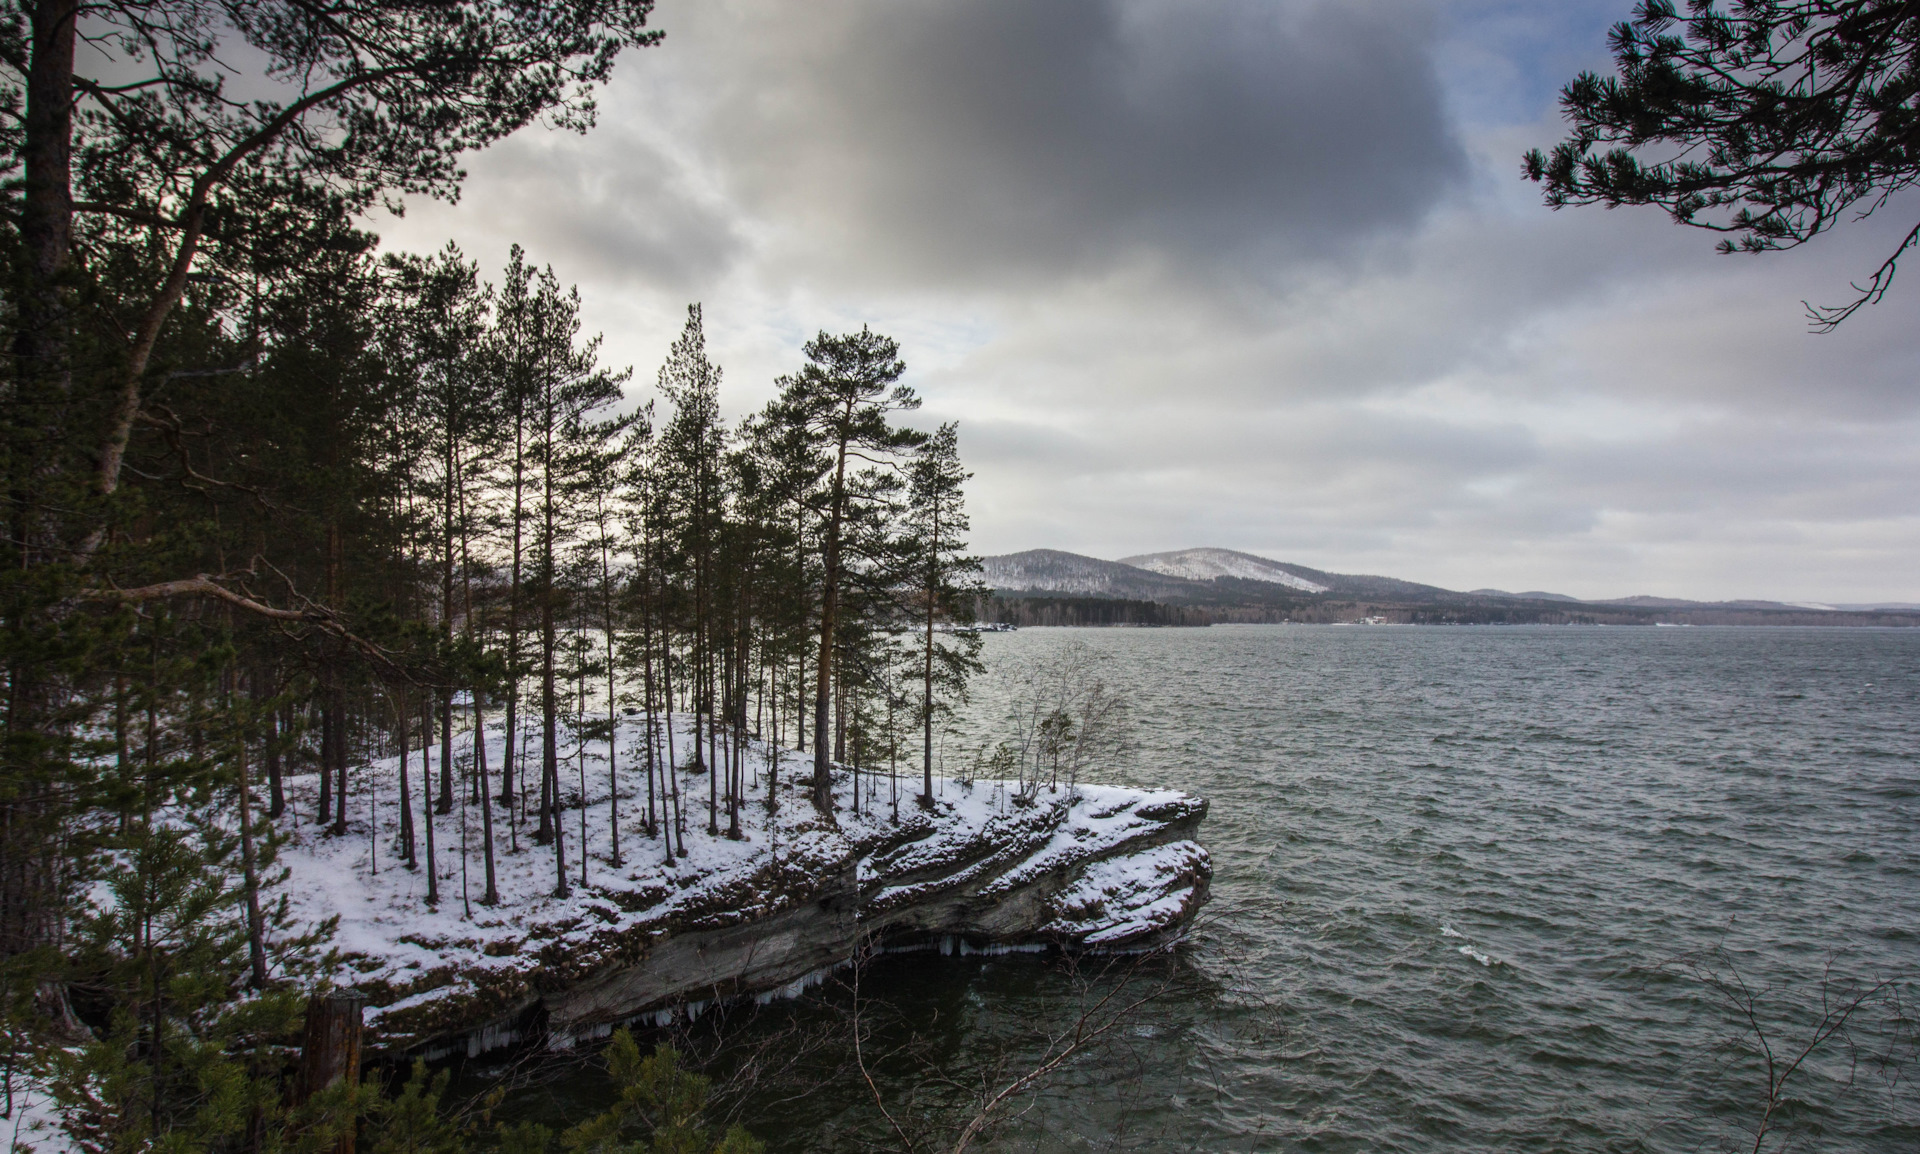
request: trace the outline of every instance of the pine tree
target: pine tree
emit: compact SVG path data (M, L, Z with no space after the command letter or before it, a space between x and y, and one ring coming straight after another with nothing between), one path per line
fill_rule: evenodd
M862 477L848 473L849 460L889 461L916 447L925 436L890 424L890 414L919 407L912 389L897 383L905 368L895 341L864 328L858 333L835 337L823 332L802 348L809 364L780 382L782 419L809 434L831 464L815 509L821 525L821 571L812 728L815 742L812 803L825 819L832 822L833 804L829 736L835 674L836 642L848 572L846 547L852 525L862 513Z
M718 769L714 752L716 582L725 515L722 469L726 435L717 400L722 370L706 356L701 307L689 305L687 322L659 373L659 387L674 409L661 434L662 485L674 538L673 558L687 579L689 656L687 681L693 712L693 765L706 771L709 779L708 834L718 834Z
M605 475L600 463L627 422L619 419L595 419L595 414L621 399L621 385L630 374L609 372L598 366L598 336L581 343L578 290L562 291L549 268L534 277L528 352L531 373L531 455L537 476L533 504L535 574L531 596L538 615L543 797L540 830L554 845L557 896L570 893L565 862L565 834L560 822L561 790L559 771L559 622L568 607L569 593L561 580L561 554L578 530L577 501L594 479Z
M936 716L950 711L953 698L963 699L968 678L980 670L978 633L960 633L937 639L936 623L969 624L982 590L977 576L982 568L977 558L964 555L965 535L970 525L965 512L963 488L970 475L963 469L958 456L957 427L949 421L920 446L911 465L903 547L922 627L920 709L923 782L920 804L930 809L933 804L933 735Z

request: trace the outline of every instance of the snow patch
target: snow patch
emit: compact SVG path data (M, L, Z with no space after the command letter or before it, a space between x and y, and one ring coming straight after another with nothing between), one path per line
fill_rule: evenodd
M8 1154L77 1154L78 1147L60 1126L59 1117L50 1093L36 1077L16 1071L11 1075L10 1097L11 1112L0 1121L9 1140Z
M1325 593L1330 587L1312 581L1291 571L1280 564L1263 558L1224 549L1201 548L1127 559L1124 563L1165 575L1203 581L1223 577L1268 582L1311 593Z

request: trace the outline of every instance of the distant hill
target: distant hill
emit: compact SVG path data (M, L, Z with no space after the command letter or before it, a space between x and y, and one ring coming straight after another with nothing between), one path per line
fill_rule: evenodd
M1256 556L1230 550L1211 548L1195 548L1180 551L1132 556L1120 559L1120 563L1166 575L1201 581L1208 581L1223 577L1270 582L1311 593L1325 593L1330 587L1294 571L1291 567Z
M1177 603L1202 599L1207 591L1202 584L1176 576L1172 577L1126 564L1049 549L1041 549L983 558L984 581L1000 592L1029 592Z
M1173 552L1139 555L1121 559L1122 563L1166 574L1224 585L1245 581L1272 584L1306 593L1366 597L1426 598L1456 595L1445 589L1388 577L1332 573L1292 563L1284 563L1246 553L1216 548L1196 548Z
M1822 603L1799 602L1795 603L1750 599L1714 602L1705 602L1681 599L1640 595L1630 597L1591 601L1587 604L1629 606L1643 608L1692 609L1735 609L1840 611L1840 607Z
M1187 604L1290 602L1302 594L1425 600L1461 596L1437 587L1381 576L1337 574L1224 549L1200 548L1109 561L1055 550L1042 549L983 558L985 583L999 591L1088 596L1103 596Z
M1187 616L1130 611L1125 623L1199 624L1192 611L1211 621L1301 621L1379 618L1436 623L1538 623L1645 624L1672 619L1701 624L1917 624L1914 603L1840 604L1746 600L1707 602L1646 596L1591 601L1545 591L1510 592L1489 588L1460 592L1384 576L1340 574L1227 549L1194 548L1177 551L1136 555L1114 561L1043 548L983 558L984 580L1003 599L1093 598L1183 607ZM1067 607L1026 606L1002 609L1034 624L1047 615L1067 614ZM1092 624L1114 614L1081 606L1072 611Z
M1333 573L1287 562L1284 569L1322 587L1327 594L1340 596L1423 600L1438 597L1448 598L1462 595L1439 587L1383 576ZM1268 562L1277 566L1281 563Z
M1515 593L1489 588L1471 590L1470 595L1528 600L1540 600L1580 604L1580 599L1566 595L1542 591L1530 591Z

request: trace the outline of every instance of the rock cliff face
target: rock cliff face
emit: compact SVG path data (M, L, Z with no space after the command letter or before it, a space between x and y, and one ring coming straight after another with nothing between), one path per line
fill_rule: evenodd
M1207 803L1183 793L1083 786L1021 798L1003 783L943 781L931 812L902 796L897 815L868 782L861 813L851 812L852 783L843 783L836 823L821 822L798 789L783 786L778 815L770 821L756 802L740 841L689 832L686 855L666 866L657 841L628 832L628 852L648 859L611 874L599 864L593 882L566 899L534 898L552 883L544 850L502 863L502 891L529 896L466 918L449 901L429 912L417 903L418 876L394 870L297 895L309 913L341 915L342 979L370 993L372 1042L379 1049L440 1055L535 1040L560 1049L639 1019L663 1020L718 999L793 994L852 957L861 941L888 949L1045 947L1104 950L1137 949L1179 933L1206 899L1211 872L1207 851L1195 840ZM339 843L317 839L288 847L290 856L340 854ZM325 860L308 864L308 876L325 876ZM458 882L443 866L443 893Z

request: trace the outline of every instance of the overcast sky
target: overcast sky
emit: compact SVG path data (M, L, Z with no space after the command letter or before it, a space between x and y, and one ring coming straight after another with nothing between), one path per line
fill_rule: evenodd
M1547 210L1518 174L1521 152L1559 140L1556 90L1581 67L1606 68L1605 32L1629 0L660 0L664 45L623 58L590 135L528 131L475 158L459 205L424 203L374 225L395 248L429 249L452 239L493 270L515 240L581 290L610 362L635 367L635 396L644 395L690 301L702 302L730 413L758 408L814 332L871 326L900 338L926 423L959 419L977 552L1049 547L1108 557L1213 544L1339 572L1380 573L1457 588L1845 601L1920 600L1919 269L1834 336L1808 335L1800 301L1840 301L1920 212L1910 200L1790 254L1726 257L1655 210Z

